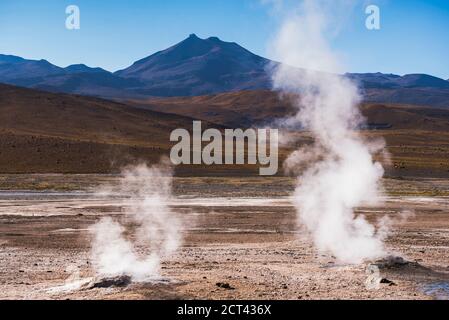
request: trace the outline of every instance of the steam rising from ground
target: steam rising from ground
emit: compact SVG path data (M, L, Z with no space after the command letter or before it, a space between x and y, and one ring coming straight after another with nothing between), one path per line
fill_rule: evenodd
M172 171L168 165L163 164L157 166L149 167L145 165L141 165L124 170L117 186L112 187L106 191L107 195L124 197L123 204L125 216L125 224L131 227L132 233L128 234L124 225L112 218L103 218L90 229L93 236L92 253L92 262L97 272L102 276L119 276L124 275L131 276L134 281L143 281L158 277L159 273L161 260L177 250L181 242L181 221L167 204L172 194Z
M331 16L326 15L326 8L323 1L317 1L303 1L297 10L287 14L272 46L276 58L285 64L277 66L273 75L274 88L282 92L298 94L295 101L298 111L296 117L289 122L296 121L313 135L314 143L295 152L287 159L285 166L288 171L297 172L298 167L306 167L298 179L298 185L295 192L295 204L297 208L300 223L306 227L319 250L329 252L342 262L355 263L384 256L385 252L383 241L386 233L384 226L378 230L361 216L355 216L354 208L358 206L377 203L379 198L380 180L384 172L382 166L373 160L372 154L383 149L384 143L369 143L360 136L357 129L364 121L358 110L360 99L357 87L348 79L337 75L341 70L337 57L332 52L325 36L335 31ZM344 5L349 1L332 1L332 6ZM297 69L290 66L301 67Z

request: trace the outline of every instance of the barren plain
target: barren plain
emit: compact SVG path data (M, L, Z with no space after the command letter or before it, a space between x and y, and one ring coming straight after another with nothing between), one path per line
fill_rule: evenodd
M409 179L384 179L385 195L383 204L375 208L358 208L356 213L365 215L372 222L387 214L396 222L386 242L392 256L403 258L389 263L369 261L361 265L342 265L330 255L316 251L305 231L297 225L296 212L290 197L296 181L290 178L228 177L174 178L174 196L169 205L187 220L182 247L175 255L163 260L160 278L142 283L132 283L123 287L89 288L83 286L96 276L90 262L90 234L88 228L101 217L108 215L120 220L125 212L118 199L98 196L94 192L99 185L114 182L116 175L0 175L0 240L0 299L449 299L449 180L421 178ZM382 281L377 287L367 286L372 264L378 267Z

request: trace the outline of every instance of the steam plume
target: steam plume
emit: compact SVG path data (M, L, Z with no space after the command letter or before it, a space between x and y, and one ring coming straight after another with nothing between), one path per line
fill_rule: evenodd
M97 272L102 276L119 276L124 275L131 276L134 281L142 281L158 277L161 260L165 257L175 252L181 243L181 223L179 218L172 212L167 203L171 196L172 180L172 170L167 164L150 167L146 165L141 165L124 170L118 185L111 188L107 191L107 195L124 197L123 204L126 222L135 228L133 234L125 237L126 232L125 227L117 221L111 218L103 218L90 229L93 236L92 253L92 261Z
M272 45L276 58L284 63L277 66L273 75L274 88L282 92L296 93L298 97L294 100L299 112L294 119L313 135L314 143L295 152L286 160L285 167L296 172L298 167L307 167L299 177L294 197L300 223L306 226L319 250L331 253L339 260L346 263L359 263L365 260L382 257L385 253L383 241L386 232L376 232L376 228L363 217L354 215L354 208L361 205L374 204L379 200L380 180L384 172L381 165L373 160L372 154L383 149L383 143L369 143L360 136L357 130L364 120L358 109L360 98L357 87L349 80L337 74L342 70L336 56L332 51L325 36L335 31L331 15L327 15L323 1L307 1L302 2L295 12L287 14ZM332 1L332 7L340 6L348 1Z

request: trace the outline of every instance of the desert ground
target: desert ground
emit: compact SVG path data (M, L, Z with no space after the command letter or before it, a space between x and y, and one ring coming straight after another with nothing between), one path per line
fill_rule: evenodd
M0 175L0 285L0 299L7 299L449 299L449 183L448 179L416 178L384 179L385 193L384 202L376 208L357 208L357 214L364 214L372 222L387 214L395 223L386 241L389 252L396 258L388 261L368 261L361 265L343 265L330 255L316 251L306 232L297 223L296 212L290 197L295 185L295 179L283 177L262 178L258 177L222 177L174 178L174 195L169 205L186 220L182 246L175 255L164 259L159 277L150 281L119 286L85 286L97 277L90 262L90 238L89 227L101 217L109 215L121 220L124 210L117 198L98 196L95 192L99 185L113 183L117 175L82 174ZM373 264L379 269L382 282L376 287L367 286Z

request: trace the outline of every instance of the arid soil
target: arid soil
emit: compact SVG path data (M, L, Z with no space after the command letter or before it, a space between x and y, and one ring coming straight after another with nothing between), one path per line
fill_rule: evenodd
M96 276L90 262L90 235L88 228L102 216L111 215L120 220L124 211L118 199L95 196L93 192L97 185L114 181L114 175L2 175L0 181L0 216L0 298L5 299L449 299L449 181L440 179L385 180L386 192L384 204L376 208L359 208L356 213L364 214L373 222L386 214L397 222L387 240L387 246L392 255L403 257L408 263L384 267L378 263L382 283L374 288L367 286L371 261L361 265L343 265L330 255L316 251L306 233L296 222L296 212L289 198L295 183L291 178L176 178L174 185L175 196L170 205L187 220L183 244L178 253L163 262L160 278L146 283L133 283L128 286L90 289L82 286Z

